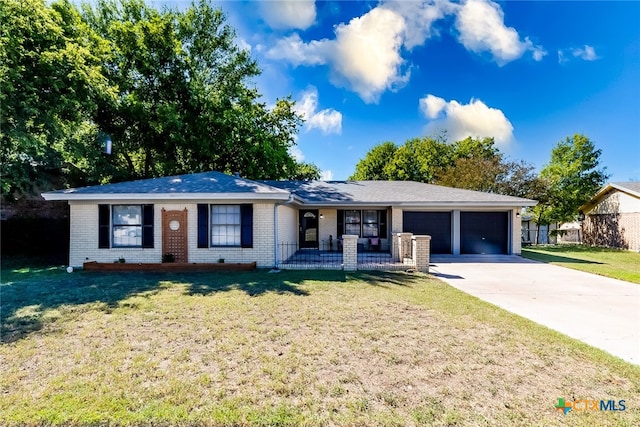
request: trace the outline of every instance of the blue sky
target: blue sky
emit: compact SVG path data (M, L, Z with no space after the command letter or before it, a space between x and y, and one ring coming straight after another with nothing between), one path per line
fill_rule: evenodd
M469 136L493 136L510 159L525 160L539 169L549 160L551 149L563 138L578 133L586 134L602 151L602 165L607 167L613 181L640 180L640 2L509 1L495 2L487 0L445 1L316 2L306 1L227 1L217 2L237 31L240 44L250 50L264 72L254 81L268 103L291 93L306 121L294 153L299 159L317 164L323 170L325 179L346 179L366 152L375 145L388 140L400 145L409 138L433 135L445 129L451 141Z

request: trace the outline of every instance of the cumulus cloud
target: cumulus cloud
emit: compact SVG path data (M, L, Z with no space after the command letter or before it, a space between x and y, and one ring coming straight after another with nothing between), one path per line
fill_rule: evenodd
M330 170L324 170L326 171L321 171L320 181L329 181L333 180L333 172Z
M306 130L319 129L324 135L333 133L337 134L341 134L342 126L342 114L334 109L324 109L318 112L318 92L316 88L312 86L303 92L300 100L296 102L295 111L303 117L305 121Z
M542 46L537 46L526 36L523 40L515 29L505 25L503 11L499 5L490 0L467 0L462 4L446 0L431 0L413 1L389 0L383 2L363 15L348 22L339 24L334 28L335 37L318 40L305 41L296 33L277 40L273 46L265 51L265 55L271 59L287 61L295 66L307 66L328 65L330 69L330 80L334 85L348 88L356 93L367 103L375 103L385 90L395 90L405 85L410 77L409 67L403 58L403 53L422 44L439 31L435 24L448 16L454 16L459 41L468 50L478 54L489 52L499 66L524 56L529 51L535 61L540 61L547 53ZM262 51L262 45L255 48Z
M454 142L470 136L478 138L493 137L498 145L508 145L513 139L513 126L501 110L489 107L480 100L473 99L467 104L461 104L455 100L448 101L430 94L420 100L420 107L426 117L432 120L426 127L427 133L434 133L441 130L446 130L449 139Z
M437 30L434 26L435 22L454 12L456 5L446 0L425 1L390 0L382 3L381 7L392 10L402 16L405 21L406 27L403 36L404 37L403 44L405 48L412 49L413 47L423 45L425 41L435 34L437 34Z
M272 1L259 1L259 10L262 17L269 26L276 29L306 29L315 23L316 15L315 0L276 0Z
M402 58L400 54L405 26L404 19L394 11L377 7L360 17L354 18L347 24L340 24L335 29L336 38L331 40L327 39L317 40L305 43L297 33L278 41L274 46L266 52L267 56L273 59L287 60L294 65L311 65L330 64L332 71L331 79L334 84L346 87L356 92L367 103L377 102L381 93L388 89L395 89L407 82L410 74L401 72Z
M521 57L527 51L532 51L534 60L539 61L547 54L541 46L535 46L528 37L522 42L517 31L512 27L507 27L504 22L504 13L499 5L489 0L468 0L459 7L456 14L455 26L459 33L458 40L469 50L476 53L490 52L497 64L501 66Z

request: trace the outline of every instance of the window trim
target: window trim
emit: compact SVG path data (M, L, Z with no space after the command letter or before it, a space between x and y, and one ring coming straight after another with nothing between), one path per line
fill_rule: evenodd
M155 247L154 232L154 204L129 203L127 204L119 203L117 204L98 204L98 249L152 249ZM140 206L141 212L141 245L114 245L114 226L113 216L114 206ZM117 226L126 225L124 224L118 224Z
M197 247L201 249L226 248L232 249L235 248L253 248L253 204L221 203L203 203L197 205ZM213 206L222 206L220 205L233 206L240 206L240 245L212 245L212 224L211 211Z
M208 229L209 237L210 247L215 248L232 248L241 247L241 243L242 217L241 212L240 205L236 204L211 204L209 207L209 231ZM239 232L237 244L213 244L213 231L216 226L220 227L224 226L227 227L231 226L235 228L237 227L237 231ZM223 223L214 223L214 209L222 207L237 207L238 209L237 216L238 214L238 223ZM226 236L227 243L230 237ZM231 214L235 215L235 211ZM217 214L222 216L222 213ZM226 215L227 211L223 214Z
M143 217L144 213L144 209L142 205L136 204L113 204L110 209L111 213L110 218L111 222L110 227L111 247L119 249L126 248L143 248L143 236L144 221ZM140 232L140 244L138 245L124 244L122 245L114 243L116 242L115 235L116 227L134 227L139 228ZM139 212L140 222L137 224L116 224L115 221L116 209L114 209L118 207L135 207L139 208Z

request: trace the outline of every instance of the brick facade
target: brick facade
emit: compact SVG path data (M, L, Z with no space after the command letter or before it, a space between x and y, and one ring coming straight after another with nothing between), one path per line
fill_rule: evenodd
M162 209L171 210L182 210L186 208L188 212L188 259L190 263L215 263L221 258L230 263L242 263L257 262L258 267L271 267L274 263L274 226L273 217L274 203L253 203L253 248L229 248L218 247L204 248L197 248L197 204L204 201L183 202L167 201L154 201L154 248L120 248L98 249L98 204L94 202L86 202L70 201L70 237L69 265L77 267L88 261L112 262L122 257L129 263L159 263L162 259ZM110 205L125 204L135 204L129 201L110 201ZM231 202L216 202L220 204L235 204Z

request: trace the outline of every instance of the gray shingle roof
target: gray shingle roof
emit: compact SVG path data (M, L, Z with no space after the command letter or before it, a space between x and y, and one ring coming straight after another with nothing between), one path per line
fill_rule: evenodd
M208 172L139 180L110 184L68 189L44 193L43 197L48 200L82 199L87 198L96 199L100 196L139 195L150 197L160 197L164 196L184 198L196 194L243 195L247 198L268 198L287 199L289 193L284 190L269 186L263 183L221 173L222 172Z
M321 205L381 205L446 206L450 205L507 206L532 206L537 202L527 199L407 181L254 181L218 172L199 173L69 189L43 193L43 197L48 200L160 199L164 198L187 199L255 199L286 200L292 193L299 203Z
M636 193L636 195L640 195L640 181L633 181L631 182L612 182L611 185L619 189L623 190L627 190L632 193Z
M382 204L386 205L397 204L503 204L520 206L535 205L536 201L515 197L447 187L410 181L268 181L260 181L268 185L290 191L305 203L322 204Z

